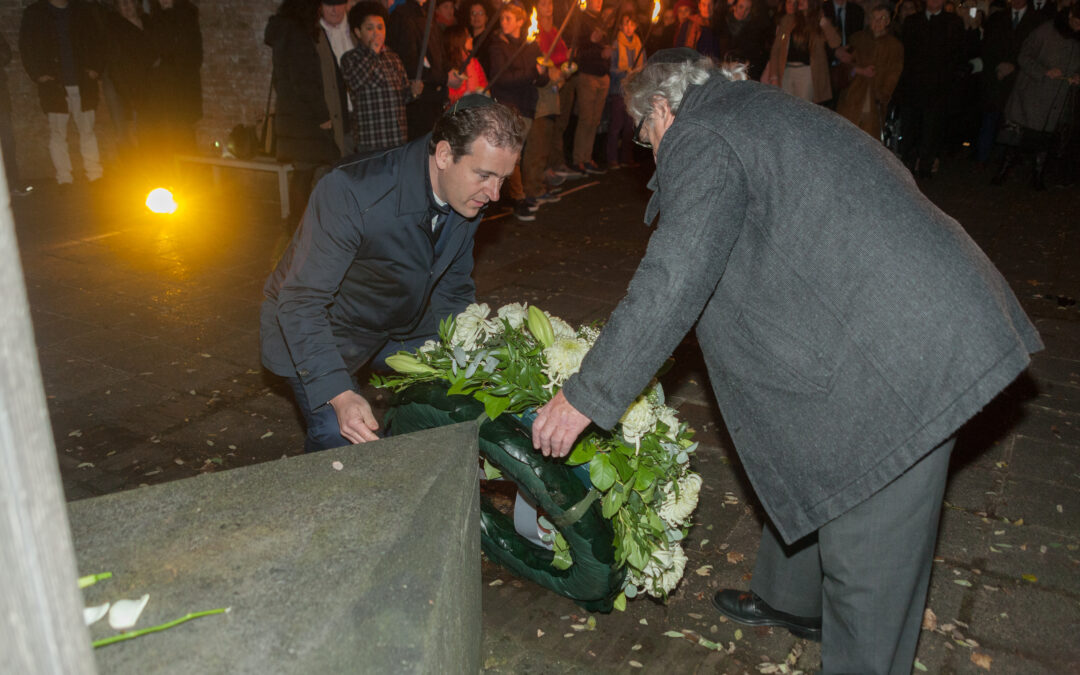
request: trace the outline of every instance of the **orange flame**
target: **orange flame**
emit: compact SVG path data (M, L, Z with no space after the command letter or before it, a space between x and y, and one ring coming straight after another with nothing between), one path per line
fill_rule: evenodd
M536 9L534 6L530 18L530 23L527 35L527 41L531 42L535 41L539 31L537 13Z
M580 0L579 2L579 6L582 11L586 11L587 9L587 4L586 0Z
M651 17L651 23L656 24L660 17L661 5L659 0L653 0L653 7Z

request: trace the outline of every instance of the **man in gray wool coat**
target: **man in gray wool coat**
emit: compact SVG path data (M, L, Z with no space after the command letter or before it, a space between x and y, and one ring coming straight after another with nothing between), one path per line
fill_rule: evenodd
M823 668L828 673L910 673L926 596L949 458L957 430L1024 370L1042 342L1005 281L963 229L922 195L904 167L874 140L830 111L745 79L741 66L715 66L684 50L661 50L626 85L627 107L638 124L637 140L652 147L657 163L645 222L661 217L636 275L581 368L543 409L533 426L533 444L549 456L564 457L590 421L610 429L695 323L714 392L743 465L768 516L749 592L722 590L713 598L717 610L739 623L785 627L798 636L821 640Z

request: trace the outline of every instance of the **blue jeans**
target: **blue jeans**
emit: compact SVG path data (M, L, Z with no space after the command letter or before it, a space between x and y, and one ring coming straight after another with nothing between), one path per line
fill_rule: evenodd
M306 429L304 451L308 453L351 445L341 434L336 412L333 407L326 402L318 403L313 407L299 378L294 376L285 378L293 391L295 399L304 418ZM403 341L391 339L385 344L370 362L372 370L379 372L386 372L391 370L386 364L386 358L400 351L413 351L430 339L436 339L436 336L423 336ZM359 389L354 376L353 381L353 390Z

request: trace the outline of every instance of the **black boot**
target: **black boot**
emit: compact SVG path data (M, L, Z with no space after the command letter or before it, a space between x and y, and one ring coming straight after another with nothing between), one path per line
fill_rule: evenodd
M1016 164L1018 153L1018 148L1010 146L1006 148L1003 156L1001 165L998 171L991 180L991 185L999 186L1004 183L1011 169Z
M1047 190L1044 179L1045 169L1048 154L1047 151L1041 151L1035 154L1034 165L1034 171L1032 181L1032 187L1037 191L1043 191Z

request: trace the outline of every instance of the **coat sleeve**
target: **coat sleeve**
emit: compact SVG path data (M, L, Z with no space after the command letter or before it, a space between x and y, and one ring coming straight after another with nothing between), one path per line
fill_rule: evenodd
M295 241L291 265L278 293L276 317L299 378L313 407L318 407L337 395L352 388L352 382L332 332L328 310L363 240L363 228L356 215L361 210L348 180L343 174L333 172L320 180L313 192L299 232Z
M743 227L748 199L748 184L740 162L723 139L690 123L670 127L661 143L656 176L661 213L659 225L623 299L613 313L597 341L584 360L580 372L568 379L563 391L572 405L603 428L611 429L695 323L721 280L731 251Z
M19 42L19 53L24 68L31 80L37 84L38 78L50 74L46 61L46 56L41 46L45 40L38 11L32 6L25 11L20 25Z

